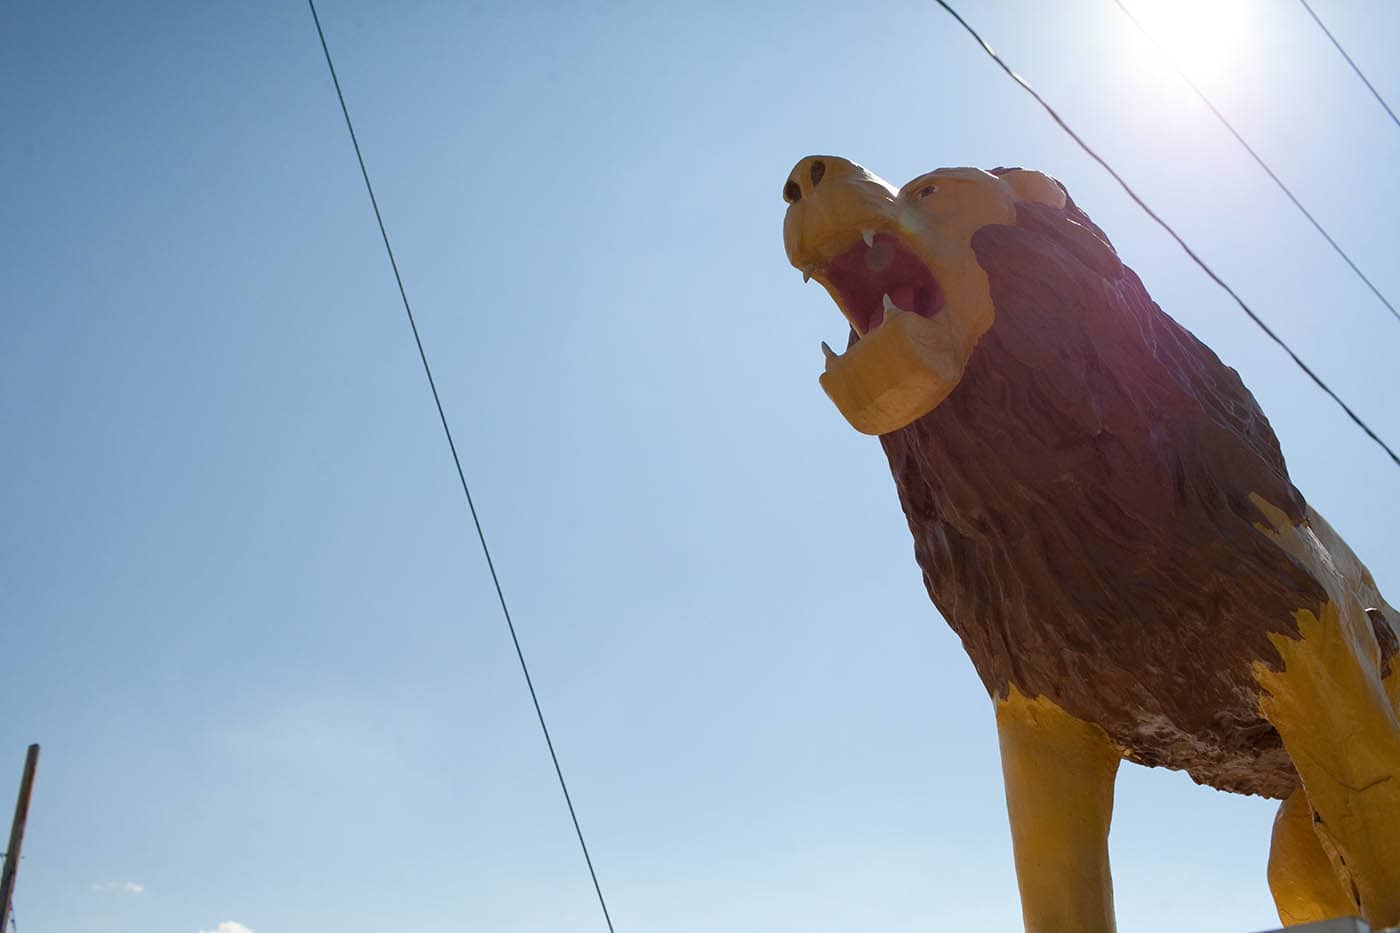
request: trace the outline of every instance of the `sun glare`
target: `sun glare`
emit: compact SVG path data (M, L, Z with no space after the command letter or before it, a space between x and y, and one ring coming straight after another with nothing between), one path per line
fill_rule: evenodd
M1203 83L1222 77L1232 67L1241 44L1245 42L1251 22L1250 4L1244 0L1123 0L1154 41L1163 47L1173 64L1181 68L1196 82Z

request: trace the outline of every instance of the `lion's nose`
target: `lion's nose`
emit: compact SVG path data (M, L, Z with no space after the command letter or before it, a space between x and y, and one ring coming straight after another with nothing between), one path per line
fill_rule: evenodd
M831 157L817 156L810 156L799 161L790 174L783 190L784 200L790 204L800 201L804 195L810 195L825 177Z

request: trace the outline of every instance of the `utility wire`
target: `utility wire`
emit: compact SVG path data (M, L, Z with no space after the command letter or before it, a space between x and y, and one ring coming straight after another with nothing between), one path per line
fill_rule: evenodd
M1348 254L1295 195L1258 153L1242 136L1200 88L1176 62L1165 48L1143 25L1121 0L1112 0L1139 31L1156 47L1159 52L1228 131L1295 206L1378 299L1382 302L1396 320L1400 322L1400 313L1392 303L1362 271Z
M1400 468L1400 456L1289 347L1249 306L1224 280L1211 269L1170 225L1148 206L1107 161L1086 143L1034 89L1027 81L1014 71L970 25L944 0L934 1L952 16L998 66L1031 96L1070 137L1119 184L1128 195L1145 213L1168 233L1191 259L1219 286L1229 294L1244 312L1273 342L1277 344L1308 377L1341 408L1354 423L1384 451L1396 466Z
M386 251L458 476L533 705L608 929L612 933L614 928L546 722L487 542L449 425L383 220L326 40L313 0L307 0L312 16Z
M1299 0L1318 26L1324 33L1385 110L1395 124L1400 128L1400 119L1380 94L1375 87L1333 34L1327 27L1306 0Z

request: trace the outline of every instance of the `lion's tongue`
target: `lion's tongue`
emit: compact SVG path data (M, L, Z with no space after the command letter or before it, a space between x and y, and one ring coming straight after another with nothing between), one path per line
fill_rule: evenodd
M899 285L888 293L891 300L895 306L903 310L914 311L919 310L916 301L916 291L914 285Z
M826 279L858 334L865 334L882 325L887 307L885 298L898 309L924 317L932 317L942 306L942 296L936 280L923 261L895 236L883 232L858 239L844 252L830 260L826 268Z

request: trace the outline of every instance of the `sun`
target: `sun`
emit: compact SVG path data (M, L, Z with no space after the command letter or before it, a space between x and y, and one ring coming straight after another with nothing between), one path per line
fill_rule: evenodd
M1208 83L1225 76L1234 65L1252 26L1252 5L1244 0L1122 0L1125 5L1154 41L1164 49L1171 63L1182 69L1196 83Z

